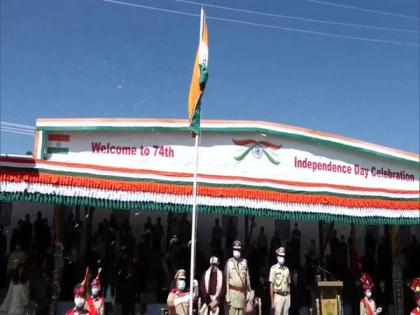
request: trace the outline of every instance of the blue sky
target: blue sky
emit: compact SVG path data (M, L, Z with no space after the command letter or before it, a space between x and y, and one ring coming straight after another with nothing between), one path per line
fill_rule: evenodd
M419 153L419 0L322 0L302 0L232 1L208 0L204 6L208 16L209 40L209 79L203 102L203 118L212 119L262 120L303 127L354 138L413 152ZM186 103L199 30L199 17L178 13L199 14L200 5L170 0L122 0L118 3L99 0L1 0L1 121L34 125L36 118L93 117L186 118ZM0 153L23 153L32 148L33 137L1 132ZM268 13L272 16L213 7L219 6ZM324 24L306 21L301 18L323 20ZM338 25L329 22L358 24L358 26ZM291 16L295 19L280 17L276 15Z

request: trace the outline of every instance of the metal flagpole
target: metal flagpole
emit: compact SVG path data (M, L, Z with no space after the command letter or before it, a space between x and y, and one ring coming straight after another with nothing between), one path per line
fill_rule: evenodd
M193 184L192 203L192 217L191 240L190 267L190 290L189 311L189 315L193 315L193 303L194 297L193 286L195 270L196 243L196 239L197 219L196 210L197 188L198 159L199 138L199 134L195 134L195 152ZM203 29L204 10L202 5L200 16L200 25L199 42L199 46L201 44Z
M189 315L193 315L193 285L195 269L195 265L196 243L196 233L197 221L196 210L197 188L197 183L198 161L198 151L199 135L195 135L195 165L193 181L192 208L192 221L191 240L191 244L190 267L190 296Z

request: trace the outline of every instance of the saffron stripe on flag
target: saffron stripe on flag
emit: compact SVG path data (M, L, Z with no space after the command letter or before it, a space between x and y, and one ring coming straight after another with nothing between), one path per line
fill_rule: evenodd
M52 141L69 142L70 140L70 135L60 134L49 134L48 137L48 141Z

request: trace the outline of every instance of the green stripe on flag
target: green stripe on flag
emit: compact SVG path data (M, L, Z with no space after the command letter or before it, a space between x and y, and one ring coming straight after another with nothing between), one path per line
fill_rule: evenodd
M194 134L199 135L200 133L201 125L200 127L201 113L201 101L207 81L208 77L208 72L206 67L200 64L199 67L199 73L200 71L199 79L199 83L201 91L201 94L192 117L190 127L191 130Z
M47 153L50 154L65 154L69 152L69 149L68 148L52 147L48 147L47 149Z
M192 118L190 127L192 132L197 135L200 135L200 129L201 104L201 95L199 100L197 104Z
M199 67L200 74L199 77L199 84L202 91L204 91L204 89L208 79L208 74L207 67L203 65L200 64Z

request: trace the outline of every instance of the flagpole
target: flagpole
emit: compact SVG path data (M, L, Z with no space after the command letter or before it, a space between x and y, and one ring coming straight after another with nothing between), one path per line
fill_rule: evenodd
M190 266L190 300L189 315L193 315L193 285L195 270L196 243L196 237L197 219L196 210L197 188L197 183L198 163L198 159L199 137L198 133L195 137L195 164L193 182L192 205L192 219L191 242Z
M195 270L196 243L197 217L196 211L197 189L198 158L199 140L199 132L195 136L195 147L194 172L193 181L192 204L192 212L191 242L190 265L190 288L189 311L189 315L193 315L194 288L193 284L194 280ZM203 26L204 10L202 6L200 17L200 23L199 44L202 39Z

